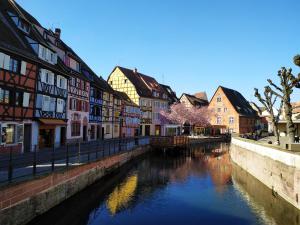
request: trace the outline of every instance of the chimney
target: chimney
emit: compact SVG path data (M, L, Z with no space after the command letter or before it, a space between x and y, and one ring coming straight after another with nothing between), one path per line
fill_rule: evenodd
M61 30L60 28L55 28L55 34L56 38L59 38L60 40Z
M133 72L136 74L137 74L137 68L134 68Z

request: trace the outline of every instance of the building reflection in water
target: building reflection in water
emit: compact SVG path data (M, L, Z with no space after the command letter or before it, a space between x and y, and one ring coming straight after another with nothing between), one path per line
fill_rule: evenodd
M135 174L126 178L124 182L115 187L113 191L109 196L106 202L107 202L107 207L111 213L113 215L114 215L120 210L123 208L127 208L128 204L133 197L137 186L138 178L136 174Z
M168 211L169 208L174 208L190 218L198 219L212 213L213 219L219 216L225 223L234 224L234 221L240 224L299 225L299 211L281 199L273 197L271 191L253 177L231 162L229 155L229 145L222 143L195 146L188 150L179 152L153 152L122 167L120 171L108 176L67 201L34 220L31 224L55 225L71 224L75 225L117 223L132 224L131 218L143 220L142 216L155 216L162 221L168 214L161 215L157 208ZM184 211L181 204L177 205L169 202L175 202L169 192L175 188L181 195L175 195L183 200L181 203L192 202L194 207ZM178 190L182 187L186 187L188 191L192 190L191 194ZM234 213L231 208L225 208L231 204L236 207ZM174 220L171 224L182 224L178 221ZM212 218L210 216L206 222L211 222ZM233 204L241 204L245 207L237 206ZM209 203L221 205L209 205Z

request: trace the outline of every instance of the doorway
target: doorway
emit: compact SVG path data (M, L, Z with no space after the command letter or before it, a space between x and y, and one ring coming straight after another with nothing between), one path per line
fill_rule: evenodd
M155 135L157 136L161 136L161 126L159 125L155 125Z
M150 136L150 125L145 125L145 136Z
M84 142L87 141L87 127L85 124L83 127L83 140Z
M97 125L97 139L99 140L101 136L100 131L101 133L101 129L99 125Z
M31 140L32 132L32 128L31 124L25 124L24 127L24 138L23 142L24 150L25 153L28 152L32 151L31 150Z
M60 138L60 142L61 146L64 146L66 142L66 127L61 127Z
M103 141L104 139L104 127L102 127L101 138Z

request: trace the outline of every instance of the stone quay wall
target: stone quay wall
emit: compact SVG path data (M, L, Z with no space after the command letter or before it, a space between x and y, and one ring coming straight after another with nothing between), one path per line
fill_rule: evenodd
M231 160L245 170L264 184L271 189L274 195L278 195L300 210L300 172L300 154L281 150L256 143L252 141L240 138L232 138L230 150Z
M0 225L17 225L26 224L35 217L43 213L72 196L124 164L134 158L145 153L150 150L150 146L144 146L142 147L138 147L134 150L109 157L103 159L98 161L70 168L61 172L57 172L32 180L10 185L0 189Z

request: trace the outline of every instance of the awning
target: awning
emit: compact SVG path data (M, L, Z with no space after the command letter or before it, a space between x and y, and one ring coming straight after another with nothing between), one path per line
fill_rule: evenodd
M64 120L54 119L39 119L39 121L45 125L67 125L67 122L63 121Z

